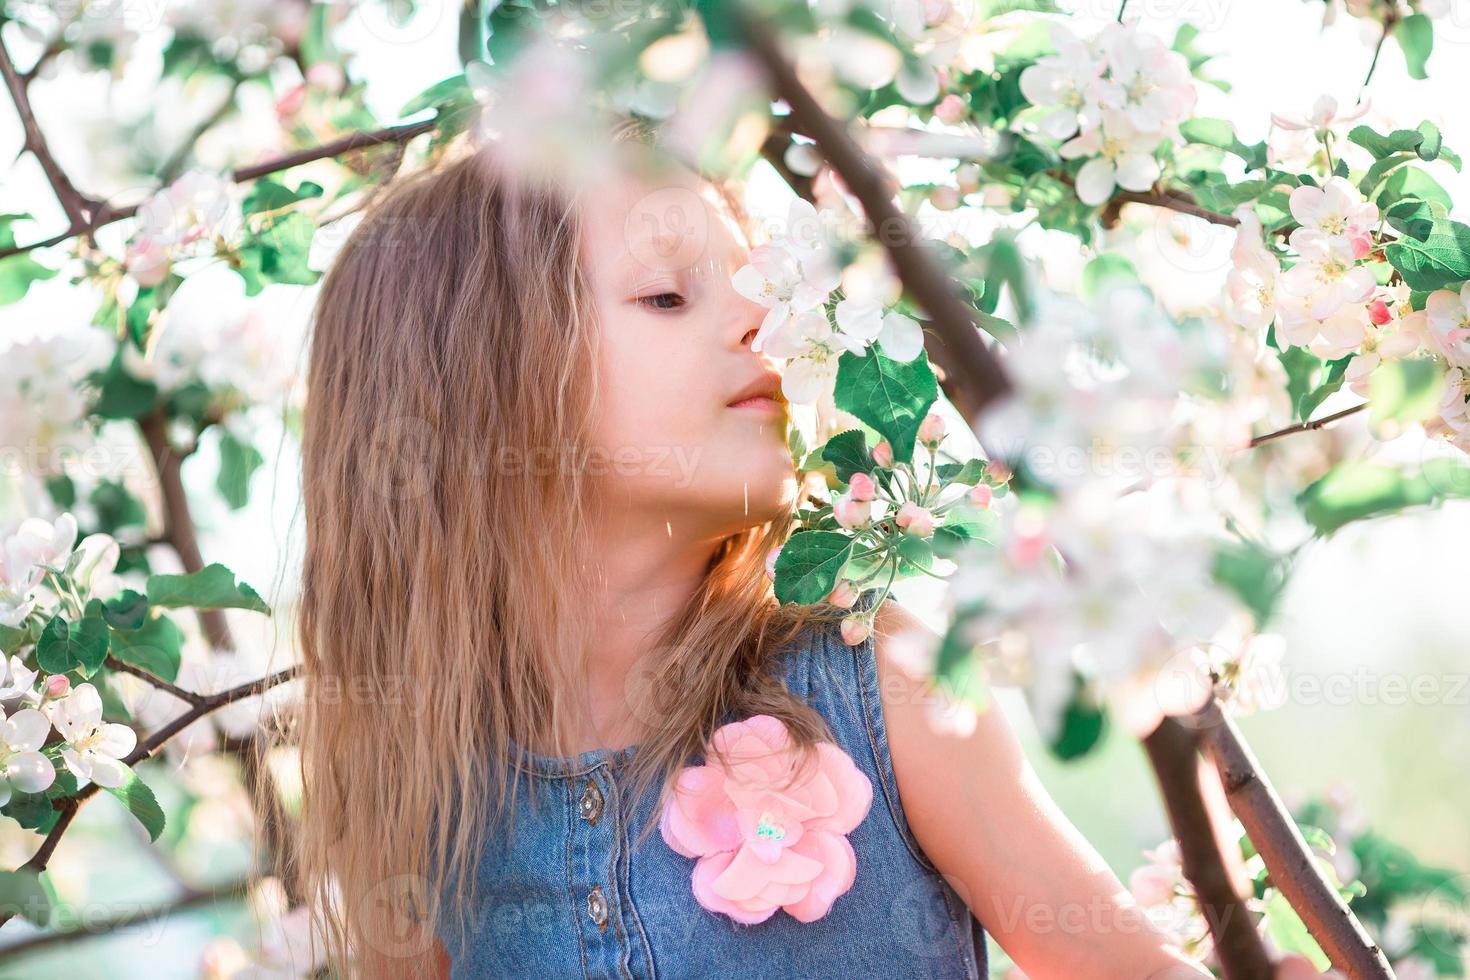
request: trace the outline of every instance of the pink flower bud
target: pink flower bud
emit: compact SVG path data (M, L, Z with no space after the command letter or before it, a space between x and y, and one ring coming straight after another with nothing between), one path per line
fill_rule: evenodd
M1365 230L1353 230L1349 236L1354 258L1360 260L1365 258L1373 251L1373 241L1370 233Z
M859 595L857 590L850 580L842 579L834 587L827 597L830 604L841 608L848 609L854 605Z
M1382 300L1374 300L1368 304L1368 308L1371 322L1380 326L1387 324L1392 318L1391 313L1386 303Z
M983 483L973 487L969 493L969 500L971 504L980 509L988 509L993 499L993 489L988 485Z
M848 496L855 501L871 501L874 497L876 490L875 482L868 474L859 472L853 474L850 483Z
M867 523L871 516L871 502L854 500L849 496L841 496L833 503L833 513L835 518L840 526L847 529L854 529Z
M942 99L935 108L934 113L942 122L953 125L962 121L968 113L968 106L963 98L956 94L949 94Z
M770 550L766 556L765 565L765 572L769 580L774 581L776 576L775 567L781 550L780 546Z
M58 699L66 697L70 691L70 679L63 675L51 675L46 680L44 686L45 697L49 699Z
M879 467L886 468L893 466L893 459L891 446L886 440L882 440L873 448L872 455L876 463Z
M896 520L899 526L907 533L922 537L932 534L934 526L934 518L930 511L910 501L903 504L899 509Z
M937 413L928 413L922 421L918 429L917 437L920 442L928 444L934 444L942 441L946 433L944 420Z
M1012 562L1018 565L1026 565L1035 562L1044 552L1048 544L1048 540L1045 531L1039 531L1020 533L1010 544L1009 549Z
M850 646L855 646L864 642L871 635L871 625L867 617L861 614L854 614L846 617L841 621L840 632L844 643Z
M1003 462L996 460L989 461L985 468L985 473L998 483L1008 483L1012 475L1010 468Z

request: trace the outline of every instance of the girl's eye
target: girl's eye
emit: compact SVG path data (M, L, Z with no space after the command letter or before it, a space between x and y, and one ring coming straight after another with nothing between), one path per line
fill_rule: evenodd
M680 294L672 292L666 292L638 298L638 302L660 310L672 310L684 305L684 297Z

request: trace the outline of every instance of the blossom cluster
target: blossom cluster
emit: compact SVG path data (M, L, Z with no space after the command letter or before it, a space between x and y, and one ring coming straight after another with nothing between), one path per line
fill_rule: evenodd
M41 670L29 668L19 655L12 654L0 670L0 806L9 801L13 792L38 793L52 786L57 769L42 750L53 726L60 735L59 757L73 774L108 788L123 785L129 775L123 760L136 746L136 734L128 726L104 722L101 695L91 683L74 685L64 673L42 677ZM93 534L77 542L77 524L69 513L52 522L34 518L21 522L0 544L0 624L12 631L23 628L40 606L68 601L74 604L111 597L120 586L113 572L119 556L118 544L107 535Z
M964 554L951 595L962 636L992 646L987 651L1001 676L1026 686L1040 724L1055 731L1079 675L1092 683L1129 730L1145 735L1165 716L1194 708L1211 686L1192 650L1240 628L1244 606L1212 573L1223 529L1210 493L1228 452L1241 445L1246 432L1232 422L1229 406L1181 393L1178 380L1202 370L1217 355L1196 346L1156 310L1146 291L1124 287L1106 291L1094 309L1049 298L1007 358L1017 391L982 422L981 439L1050 492L1029 497L1003 516L990 540Z
M913 361L923 350L922 330L915 320L871 300L845 297L832 301L832 294L842 282L842 272L825 239L825 223L814 206L801 198L791 202L785 232L751 250L748 263L735 272L731 283L740 294L768 309L751 348L785 360L782 391L792 403L811 404L832 392L836 382L839 358L845 351L862 357L876 341L886 356L901 361Z
M1407 285L1380 285L1368 264L1378 252L1373 235L1380 213L1346 178L1332 177L1320 187L1305 185L1294 189L1288 201L1296 226L1287 238L1292 264L1287 268L1265 241L1262 224L1252 209L1243 206L1234 213L1241 223L1225 287L1224 306L1231 320L1257 330L1273 324L1281 348L1302 347L1327 361L1350 356L1344 376L1352 391L1367 397L1371 375L1383 364L1423 353L1442 358L1446 368L1443 400L1438 415L1425 426L1470 452L1470 419L1465 401L1470 394L1470 283L1455 291L1441 288L1428 296L1423 310L1413 310Z
M1043 135L1064 141L1059 150L1064 159L1087 159L1076 175L1076 191L1081 202L1095 207L1107 201L1118 187L1134 191L1147 191L1161 174L1156 152L1164 140L1179 142L1179 125L1191 115L1198 97L1186 57L1134 25L1114 23L1086 41L1059 24L1052 24L1051 35L1057 53L1041 58L1022 72L1019 81L1022 93L1033 105L1047 109L1038 124Z
M199 254L208 254L221 236L240 228L239 200L233 184L217 175L198 170L190 170L140 204L137 213L138 225L127 246L124 263L130 275L143 287L158 285L167 277L175 261Z

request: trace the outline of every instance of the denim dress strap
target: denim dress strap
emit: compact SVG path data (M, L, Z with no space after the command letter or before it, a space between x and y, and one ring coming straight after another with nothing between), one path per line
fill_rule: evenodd
M442 935L455 979L530 976L667 980L711 976L740 980L799 978L936 978L974 980L988 976L984 932L963 901L933 866L912 835L899 797L883 714L873 639L849 648L835 625L811 627L773 658L771 666L791 689L827 718L835 742L873 783L873 805L847 837L857 858L854 881L822 917L803 923L781 910L751 926L700 906L691 889L696 860L676 852L655 832L635 850L631 838L657 805L657 791L625 804L618 770L637 748L585 753L561 767L556 760L533 755L530 774L547 792L519 795L513 839L493 835L476 867L481 903L471 911L464 948L449 934ZM869 609L877 593L867 593L856 608Z

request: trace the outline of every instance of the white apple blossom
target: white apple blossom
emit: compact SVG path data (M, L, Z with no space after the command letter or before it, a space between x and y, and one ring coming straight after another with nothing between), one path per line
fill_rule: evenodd
M1303 228L1313 229L1331 238L1346 240L1355 259L1363 259L1372 249L1372 227L1378 220L1378 208L1371 202L1365 201L1355 186L1344 178L1333 176L1320 187L1305 185L1294 188L1289 199L1290 212Z
M67 766L77 777L89 780L105 788L121 786L126 782L128 769L122 761L136 747L136 733L126 725L104 722L101 698L95 687L88 682L74 688L67 696L53 706L51 720L67 744L62 750L62 756Z
M17 591L28 591L35 588L42 580L48 567L59 570L64 567L76 544L77 526L75 518L68 512L52 521L31 517L22 522L14 532L4 539L3 554L5 577L9 586Z
M1198 97L1186 58L1132 24L1109 24L1087 43L1064 28L1053 24L1052 33L1058 55L1043 57L1020 74L1021 91L1034 105L1048 109L1037 124L1045 136L1067 140L1059 150L1065 159L1088 158L1076 176L1078 198L1092 207L1106 202L1118 187L1136 191L1147 190L1161 173L1154 153L1165 140L1179 140L1179 124L1190 116Z
M55 776L55 766L40 751L50 730L50 723L41 712L33 708L23 708L6 717L4 710L0 708L0 807L9 801L14 790L33 794L43 791L53 783Z
M1233 321L1248 328L1263 329L1271 323L1276 314L1275 292L1281 265L1274 254L1265 246L1261 220L1250 207L1241 207L1233 213L1239 222L1236 240L1231 250L1232 268L1227 275L1224 306Z
M1339 113L1339 102L1332 95L1323 94L1317 98L1308 112L1300 115L1290 115L1283 113L1271 113L1270 118L1273 125L1282 129L1294 131L1308 131L1319 134L1330 130L1335 127L1356 121L1364 116L1370 107L1371 99L1366 96L1350 110Z
M228 238L237 234L241 226L238 191L232 182L220 176L200 170L190 170L143 202L137 210L138 226L128 245L124 261L131 275L143 286L156 285L167 276L172 262L193 254L210 254L210 250L199 245L216 238Z
M1470 283L1464 283L1458 292L1444 289L1434 291L1426 299L1424 312L1430 335L1435 345L1451 363L1462 366L1470 365Z
M1197 96L1187 59L1180 53L1167 47L1160 38L1129 25L1112 22L1102 30L1096 42L1106 54L1108 74L1099 91L1103 107L1124 111L1133 128L1140 132L1172 136L1179 125L1193 110Z
M1079 199L1085 204L1096 206L1108 201L1117 187L1135 191L1147 191L1159 177L1161 167L1153 154L1162 139L1158 132L1138 129L1127 116L1116 109L1103 111L1101 124L1086 130L1060 147L1060 154L1064 159L1090 158L1079 171L1076 178L1076 189Z
M20 657L12 654L7 663L0 664L3 669L0 673L0 702L19 698L32 701L35 695L35 683L40 671L28 669Z
M83 322L44 336L4 344L0 341L0 446L41 460L40 468L50 473L59 467L62 456L81 451L93 443L83 424L89 409L82 382L89 372L105 365L109 345L101 331Z
M1022 71L1018 81L1022 94L1034 105L1052 110L1040 118L1038 125L1042 133L1054 139L1068 139L1081 128L1089 128L1098 122L1098 91L1106 64L1085 42L1060 23L1050 25L1051 39L1058 54L1044 56Z
M789 245L782 241L760 245L751 250L748 264L737 270L732 279L733 286L741 295L767 308L768 312L751 345L752 351L761 352L770 337L796 316L813 310L823 303L840 282L839 274L820 249L811 251L804 259Z
M1377 284L1371 269L1357 265L1353 247L1345 237L1326 234L1313 228L1299 227L1292 232L1288 242L1299 257L1294 266L1282 274L1278 282L1280 292L1301 301L1300 312L1310 319L1325 320L1346 304L1366 303Z

